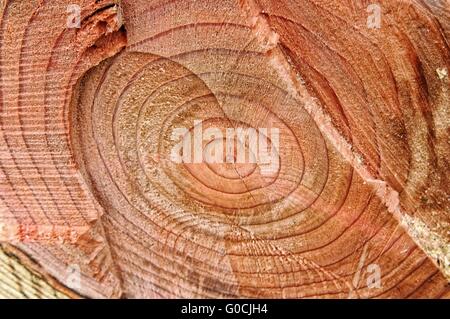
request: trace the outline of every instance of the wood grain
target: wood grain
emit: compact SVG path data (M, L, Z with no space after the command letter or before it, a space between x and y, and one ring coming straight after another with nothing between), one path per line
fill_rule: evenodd
M49 276L43 276L44 271L37 262L31 259L19 250L8 244L0 244L0 298L54 299L79 298L77 294L69 290L53 278Z
M449 114L449 86L450 51L448 46L450 6L449 1L381 1L381 28L367 27L369 1L280 0L170 1L81 1L81 29L66 28L67 6L75 1L26 1L2 1L0 35L0 138L0 240L10 242L39 263L44 271L63 283L69 265L79 265L82 280L76 292L86 297L208 298L237 297L295 298L448 298L450 273ZM276 128L280 131L279 168L265 175L261 164L174 163L170 157L175 141L170 137L175 128L185 127L192 131L200 119L204 128ZM381 281L375 288L369 285L374 269L380 269Z

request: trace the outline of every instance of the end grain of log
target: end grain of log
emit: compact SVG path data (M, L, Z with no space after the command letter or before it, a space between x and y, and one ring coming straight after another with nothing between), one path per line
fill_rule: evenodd
M42 294L28 294L37 286L25 280L26 292L10 288L22 285L16 276L27 276L25 268L0 275L0 293L28 297L78 297L212 298L235 297L285 298L449 298L450 187L449 164L450 90L449 3L445 1L410 0L388 0L378 3L306 0L154 1L143 0L23 1L1 1L0 50L0 241L14 245L15 252L0 260L33 260L28 264L42 281ZM67 279L76 274L76 283Z

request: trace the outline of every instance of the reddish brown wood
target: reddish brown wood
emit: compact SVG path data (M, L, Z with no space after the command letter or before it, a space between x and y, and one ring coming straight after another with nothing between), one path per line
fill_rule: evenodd
M0 33L0 141L0 240L11 242L39 262L45 272L65 283L68 267L76 265L81 271L80 285L73 287L80 295L91 297L161 297L378 298L448 298L450 197L449 192L449 25L450 7L448 1L380 1L381 28L368 27L368 1L270 0L189 1L81 1L81 28L67 28L67 6L77 1L27 1L2 2ZM178 164L170 160L173 129L182 127L193 128L195 120L202 120L204 128L276 128L280 130L279 169L266 175L257 164ZM380 286L370 286L376 268L381 272Z

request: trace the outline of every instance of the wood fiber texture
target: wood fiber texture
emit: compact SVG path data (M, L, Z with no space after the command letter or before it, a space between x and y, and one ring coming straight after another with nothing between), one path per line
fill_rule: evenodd
M53 299L80 298L76 294L67 289L53 278L47 276L45 277L41 274L44 272L34 260L32 260L9 244L0 244L0 298L35 299Z
M19 253L32 259L47 286L66 285L63 295L99 298L212 298L235 297L288 298L450 298L450 176L449 171L450 95L450 2L445 0L370 1L314 0L227 0L19 1L1 1L0 20L0 241L11 243ZM175 163L170 156L176 142L171 136L176 128L198 129L198 120L205 129L278 129L277 169L266 171L262 163ZM0 251L0 296L30 296L28 289L43 291L34 297L63 296L49 288L16 288L16 284L1 285L12 278L8 258ZM68 6L76 4L81 8L80 28L67 27ZM75 266L80 275L77 286L67 281L68 271ZM373 27L368 20L380 8L380 25ZM224 138L216 135L209 141L203 141L203 148ZM379 270L380 280L373 285L374 273Z

